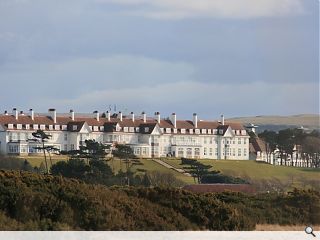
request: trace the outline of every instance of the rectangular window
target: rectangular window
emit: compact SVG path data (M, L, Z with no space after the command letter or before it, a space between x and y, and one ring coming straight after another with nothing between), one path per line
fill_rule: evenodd
M244 156L247 156L247 149L244 149Z
M195 148L195 154L194 152L195 157L199 157L200 155L200 148Z
M248 139L243 139L243 143L246 144L246 140Z
M66 132L64 135L64 141L67 141L68 139L68 134Z
M74 150L74 144L71 144L70 148L72 149L70 150Z
M213 148L209 148L209 155L212 156L213 154Z
M208 155L207 154L207 148L205 146L204 151L204 156Z
M238 152L238 156L241 156L241 149L239 147Z
M64 146L64 151L68 151L68 148L66 143Z

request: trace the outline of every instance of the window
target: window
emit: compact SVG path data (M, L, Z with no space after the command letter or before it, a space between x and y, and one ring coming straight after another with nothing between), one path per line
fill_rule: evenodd
M67 125L62 125L62 130L67 130Z
M184 149L182 148L178 148L178 157L183 157L184 155Z
M68 149L67 144L65 144L64 147L64 151L67 151Z
M241 144L241 138L238 138L238 144Z
M41 130L45 130L45 125L41 124L40 127Z
M22 129L22 124L17 124L17 129Z
M187 148L187 157L192 157L192 148Z
M149 132L149 127L145 127L145 132Z
M13 129L13 124L8 124L8 128L11 129Z
M38 129L38 125L36 124L34 124L33 127L34 130L37 130Z
M166 128L166 133L171 133L171 128Z
M104 131L104 126L100 126L100 131L104 132L102 131Z
M53 125L49 125L49 130L53 130Z
M241 156L241 149L239 147L238 152L238 156Z
M68 139L68 134L66 132L64 135L64 141L67 141Z
M19 151L19 146L17 145L9 145L9 152L12 153L18 153Z
M189 133L192 134L193 134L193 129L189 129Z
M30 129L30 125L28 124L26 124L25 127L28 131Z
M70 146L71 150L74 150L74 144L71 144Z
M244 149L244 154L242 155L247 156L247 149Z
M207 144L207 138L204 138L204 144Z
M208 129L208 134L211 134L211 129Z
M186 130L185 129L181 129L181 133L184 134L185 134Z
M98 126L93 126L93 131L98 131Z
M60 130L60 125L55 125L55 130Z
M243 143L246 144L246 140L248 139L243 139Z
M195 148L195 156L198 157L200 156L200 148Z
M207 154L207 148L205 146L204 151L204 156L208 155Z
M140 148L134 148L134 154L136 155L140 155Z
M202 129L201 132L202 134L206 134L207 130L206 132L206 129Z
M221 128L219 131L219 134L223 134L223 130Z
M218 148L215 148L215 154L217 157L218 153Z
M195 129L195 134L200 134L200 129Z
M136 127L135 130L137 132L141 131L140 130L139 127Z
M75 131L77 130L77 125L73 125L72 128L73 126L72 130Z
M233 148L232 151L232 156L235 156L235 148Z

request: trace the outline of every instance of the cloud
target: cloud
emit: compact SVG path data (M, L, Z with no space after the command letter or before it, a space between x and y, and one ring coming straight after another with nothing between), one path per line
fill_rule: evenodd
M90 92L71 98L66 98L58 100L48 98L41 102L40 106L47 107L49 102L54 104L58 109L67 111L70 108L76 108L89 112L97 108L103 111L111 104L117 104L118 109L128 113L131 111L138 113L145 111L151 114L156 111L160 111L163 116L167 116L172 112L176 112L179 118L190 118L193 112L197 112L201 119L213 119L218 118L219 114L224 113L227 117L237 116L271 114L277 114L282 115L287 114L310 113L316 113L319 106L314 100L319 97L317 92L318 84L313 83L303 84L299 83L295 84L284 83L280 84L268 84L260 82L252 84L200 83L196 82L189 81L185 82L166 83L161 85L136 87L119 89L102 89Z
M99 3L110 3L128 6L133 8L132 9L128 9L127 14L137 15L141 15L145 17L160 19L178 19L202 17L215 18L250 18L267 17L287 15L300 14L305 11L301 0L225 0L95 0Z

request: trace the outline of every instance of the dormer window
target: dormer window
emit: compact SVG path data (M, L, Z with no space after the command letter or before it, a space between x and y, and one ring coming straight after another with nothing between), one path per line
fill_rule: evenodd
M149 127L145 127L145 132L149 132Z
M49 130L53 130L53 125L49 125Z
M92 131L93 127L91 126L89 126L90 131Z
M22 124L17 124L17 129L22 129Z
M129 127L129 132L134 132L134 127Z
M8 128L11 129L13 129L13 124L8 124Z
M195 134L200 134L200 129L195 129Z
M186 130L185 129L181 129L181 133L184 134L186 133Z
M41 130L45 130L45 125L43 124L41 124L40 127Z
M75 131L77 130L77 125L73 125L73 129L72 127L73 131Z
M171 133L171 128L166 128L166 133Z
M28 124L26 124L25 127L27 130L30 129L30 125Z
M213 129L213 134L217 134L217 129Z
M223 130L221 128L219 131L219 134L223 134Z
M208 134L211 134L211 129L208 129Z
M34 124L33 127L34 130L38 130L38 124Z
M96 131L98 131L98 126L93 126L93 130Z
M193 129L189 129L189 133L192 134L193 134Z
M174 133L177 133L177 129L175 127L173 130Z
M62 130L67 130L67 125L62 125Z
M55 125L55 130L60 130L60 125Z
M207 130L206 132L206 129L202 129L201 132L202 134L206 134Z
M246 135L246 130L241 130L241 135Z
M100 126L100 131L104 131L104 126Z
M136 132L139 132L140 130L139 126L138 128L137 126L135 129Z
M124 129L124 132L128 132L128 127L124 127L123 131Z

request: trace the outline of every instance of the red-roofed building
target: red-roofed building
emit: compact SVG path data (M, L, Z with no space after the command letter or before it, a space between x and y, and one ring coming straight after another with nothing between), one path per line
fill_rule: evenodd
M66 151L77 149L87 139L93 139L104 144L127 144L133 148L135 154L140 157L162 157L169 156L208 159L230 159L245 160L249 159L249 136L244 128L241 124L224 121L208 121L198 120L198 116L195 113L192 120L178 120L176 114L172 114L169 119L162 119L158 111L153 118L148 118L144 112L139 116L135 116L133 112L125 117L121 112L112 114L108 112L101 114L96 111L91 114L77 114L72 110L67 114L57 114L56 109L49 109L48 114L35 114L32 109L26 114L13 109L12 113L5 112L4 114L0 114L0 151L9 154L35 154L40 153L35 148L38 144L28 140L33 138L31 134L39 129L49 133L52 137L47 144Z

